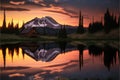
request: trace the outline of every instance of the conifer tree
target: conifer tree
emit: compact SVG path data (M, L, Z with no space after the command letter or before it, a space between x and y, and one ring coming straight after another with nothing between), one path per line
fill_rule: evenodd
M109 11L109 9L107 9L106 13L104 15L104 29L106 33L108 33L113 29L117 28L117 26L116 15L115 18L113 14L111 15Z
M5 29L6 29L6 13L4 8L4 18L2 28Z
M58 34L58 38L67 38L67 32L65 26L66 25L62 26L61 27Z
M80 10L79 17L79 26L77 28L77 33L81 34L84 33L83 22L83 15L82 17L81 12Z

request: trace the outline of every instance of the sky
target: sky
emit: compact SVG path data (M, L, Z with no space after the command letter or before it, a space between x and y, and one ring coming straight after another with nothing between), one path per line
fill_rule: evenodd
M7 25L13 18L14 24L19 23L20 27L24 21L25 22L29 21L34 18L37 17L41 18L46 16L50 16L55 19L58 23L63 24L75 26L78 26L79 11L81 11L84 18L84 25L86 28L89 24L89 23L93 21L93 17L94 17L94 21L103 21L104 16L104 12L105 14L107 8L109 8L110 12L117 16L118 16L118 14L119 0L0 0L0 26L2 25L3 21L3 10L5 7L6 11L6 15Z

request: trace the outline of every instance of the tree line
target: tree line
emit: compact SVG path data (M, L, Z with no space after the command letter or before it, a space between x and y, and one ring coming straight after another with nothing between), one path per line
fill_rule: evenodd
M119 28L120 26L120 15L117 21L116 15L115 17L112 13L111 15L108 8L106 12L104 15L104 24L101 22L96 22L90 23L88 27L88 31L89 33L93 33L101 31L105 31L103 32L108 33L114 29ZM85 29L83 26L84 25L79 25L77 29L77 33L81 33L79 34L85 33L86 30Z
M15 34L19 34L19 23L15 24L13 23L13 19L12 21L8 23L8 26L2 26L0 29L1 34L2 33Z
M104 24L101 22L94 22L89 24L88 29L88 30L85 29L83 25L83 16L82 16L80 11L79 20L79 26L77 28L76 33L81 34L85 33L87 31L90 33L96 33L94 32L104 31L105 33L109 33L110 31L114 29L119 28L120 24L120 15L118 19L112 14L110 14L109 9L107 9L104 15ZM14 34L19 34L22 29L22 28L19 28L19 23L18 23L14 25L13 18L12 21L8 23L8 26L6 26L6 20L5 9L4 11L4 18L2 27L0 29L1 33L10 33L8 34L12 33L10 34L16 33ZM58 33L58 38L66 38L67 36L66 28L65 25L63 26L61 26L61 28ZM24 27L24 22L22 26L23 27Z

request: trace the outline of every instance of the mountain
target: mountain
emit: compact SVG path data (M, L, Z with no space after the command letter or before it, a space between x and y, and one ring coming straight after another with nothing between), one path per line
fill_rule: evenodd
M41 34L45 34L54 35L58 34L59 30L60 28L61 30L61 24L60 24L51 17L47 16L46 17L38 18L37 17L25 23L21 30L21 33L24 34L25 34L30 32L31 33L30 31L35 32ZM76 31L76 28L75 27L65 26L67 33L72 33Z
M46 16L47 17L37 18L37 17L30 21L24 24L24 27L27 28L40 27L45 27L56 28L54 29L59 28L60 28L60 24L53 19L52 17Z

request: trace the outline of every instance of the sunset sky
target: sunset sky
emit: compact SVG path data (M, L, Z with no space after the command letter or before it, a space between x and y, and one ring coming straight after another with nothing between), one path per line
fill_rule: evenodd
M22 25L23 21L26 22L36 17L40 17L39 18L46 16L50 16L55 19L58 23L63 24L75 26L78 26L78 14L80 9L84 18L84 25L86 28L91 21L92 23L92 18L94 15L94 21L99 21L103 20L103 16L107 8L109 8L110 12L118 16L118 14L119 0L1 0L0 9L0 26L2 25L3 21L3 10L5 7L6 11L6 15L7 23L11 21L13 18L14 23L19 23L20 27Z

